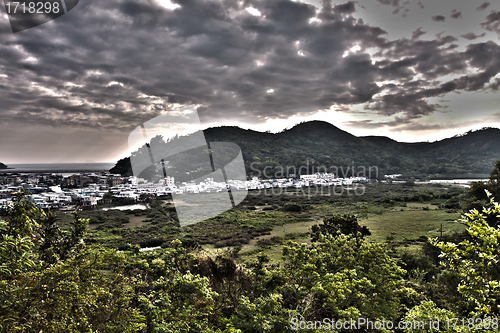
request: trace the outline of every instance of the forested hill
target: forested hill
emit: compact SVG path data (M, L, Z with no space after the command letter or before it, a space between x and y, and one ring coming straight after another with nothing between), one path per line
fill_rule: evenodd
M8 166L0 162L0 169L7 169L8 167Z
M247 174L258 175L265 167L271 179L282 170L300 169L302 174L317 171L320 166L343 168L354 165L358 171L360 166L377 166L381 174L403 173L420 174L462 175L481 173L489 174L495 160L500 158L500 128L487 128L431 143L400 143L386 137L371 136L357 137L336 127L329 123L321 121L312 121L299 124L292 128L276 134L252 131L233 126L216 127L205 130L205 136L208 142L233 142L239 145L243 153ZM110 172L131 175L129 159L122 159Z

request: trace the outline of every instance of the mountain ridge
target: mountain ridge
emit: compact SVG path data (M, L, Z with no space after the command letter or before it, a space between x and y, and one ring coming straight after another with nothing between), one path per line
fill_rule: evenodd
M232 126L223 126L209 128L203 131L208 142L232 142L240 145L248 176L262 176L263 171L268 170L267 175L274 175L284 169L297 170L301 167L303 172L312 173L322 166L329 168L352 165L369 167L376 166L381 174L401 173L414 174L488 174L495 160L500 158L500 128L484 128L434 142L421 142L411 143L399 142L384 136L356 136L340 129L331 123L320 121L312 121L300 123L279 133L259 132ZM127 175L131 175L130 161L123 160L109 171Z

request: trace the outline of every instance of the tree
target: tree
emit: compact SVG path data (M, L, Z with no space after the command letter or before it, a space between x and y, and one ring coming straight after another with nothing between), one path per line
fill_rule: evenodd
M15 256L26 259L29 253L30 259L42 264L49 264L54 263L58 260L63 260L73 255L82 248L84 244L83 240L87 232L88 220L80 219L76 211L69 230L63 230L56 225L56 215L50 212L46 212L36 207L27 200L26 191L21 192L14 193L12 197L13 204L4 210L8 216L8 221L2 221L1 227L2 231L2 240L5 244L0 249L2 256ZM14 243L19 246L13 246ZM19 263L22 265L22 259Z
M113 199L113 193L109 190L108 192L103 195L103 199L104 203L111 203Z
M6 278L9 276L13 276L35 265L36 259L32 250L40 240L38 236L39 225L37 221L45 217L45 213L27 201L25 192L13 193L12 200L13 204L4 209L4 213L8 216L8 221L0 221L0 229L1 233L0 246L0 258L1 262L0 269L1 277Z
M339 215L335 214L330 218L323 221L323 224L319 225L312 225L312 241L318 241L320 234L325 235L335 235L342 234L363 238L372 234L366 226L360 226L356 217L353 215L345 214L347 215Z
M473 182L470 188L467 193L467 200L465 204L466 211L475 210L481 211L483 207L492 208L491 203L488 196L486 195L486 191L490 192L493 198L500 201L500 160L496 160L493 168L490 174L489 179L486 183L481 181L477 182ZM492 215L488 215L487 220L490 226L498 226L500 222L500 218L496 216Z
M0 220L0 232L1 236L0 243L0 275L4 278L8 276L15 276L18 272L30 267L34 264L29 251L34 245L30 237L21 233L12 232L8 223Z
M151 332L163 332L167 333L186 332L194 332L199 333L210 332L209 321L214 305L214 298L218 295L209 288L209 279L192 274L188 271L187 273L182 275L177 272L171 277L161 277L153 282L153 289L148 294L139 297L140 306L147 319L148 326Z
M341 234L336 236L328 235L320 235L318 241L309 246L289 241L283 249L284 268L277 271L281 273L281 280L276 289L283 297L284 307L294 310L296 317L306 318L310 320L320 320L327 317L336 319L363 318L393 319L398 317L400 308L400 298L399 293L405 272L390 255L386 244L376 243L370 243Z
M417 306L414 307L407 312L403 320L406 323L411 323L413 327L405 329L405 332L422 333L431 331L434 332L465 332L470 330L464 329L463 330L462 323L455 319L459 317L458 315L446 309L442 309L436 306L435 302L426 300ZM467 325L468 321L464 324Z
M493 168L490 174L488 184L489 182L490 187L489 189L493 196L496 200L500 200L500 159L497 159Z
M74 214L74 219L72 220L70 230L63 230L58 227L56 223L56 214L49 212L40 220L39 237L39 244L38 251L41 260L47 264L54 263L60 260L64 260L74 255L84 247L84 239L87 232L87 227L89 220L80 219L76 211Z
M431 244L439 248L442 252L440 256L448 269L459 274L462 280L457 290L469 300L475 303L477 312L473 315L490 314L498 315L500 312L500 281L499 277L500 269L499 249L500 239L500 229L489 225L488 221L490 217L500 217L500 205L492 199L491 193L487 192L490 199L491 207L483 209L481 213L477 210L472 210L466 214L463 220L468 226L467 231L473 240L464 240L459 243L444 242L440 241L436 238L430 240Z
M87 248L83 242L88 221L79 219L77 214L70 230L61 230L56 224L54 215L37 208L27 200L25 191L13 194L13 204L6 209L7 216L6 221L0 221L0 332L132 332L143 328L145 319L138 309L131 306L135 290L136 280L124 276L124 256L114 251L104 251Z

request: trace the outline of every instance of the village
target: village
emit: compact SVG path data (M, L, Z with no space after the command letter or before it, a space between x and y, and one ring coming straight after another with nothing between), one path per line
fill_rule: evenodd
M370 180L364 177L338 178L335 174L323 173L318 173L310 175L301 175L297 177L292 174L290 178L274 179L261 179L254 177L246 181L236 180L216 181L212 178L207 178L200 182L175 182L174 177L166 177L154 182L132 176L125 177L107 172L95 172L91 173L79 173L68 175L54 173L40 174L34 173L6 174L0 175L0 208L11 204L11 194L24 190L29 194L28 199L37 207L63 210L86 209L92 209L112 198L121 198L140 201L150 196L163 196L171 194L194 194L227 191L233 191L273 189L296 189L314 186L348 186L358 183L369 182Z

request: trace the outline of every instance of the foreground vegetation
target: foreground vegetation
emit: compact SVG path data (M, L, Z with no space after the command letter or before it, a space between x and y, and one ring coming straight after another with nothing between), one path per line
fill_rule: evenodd
M420 187L412 184L379 184L368 186L364 196L308 196L299 191L276 196L251 194L241 207L204 222L181 228L176 220L175 211L167 199L149 200L150 210L129 212L93 211L71 216L57 215L34 208L21 192L14 196L14 205L4 212L4 221L0 221L0 331L8 332L294 332L294 323L304 322L305 331L322 331L314 328L314 323L327 318L342 320L365 318L375 321L419 321L440 320L441 324L457 318L465 320L454 327L443 327L433 332L498 331L500 285L498 279L500 268L498 253L500 206L487 193L498 190L495 169L489 183L475 185L470 192L447 186ZM488 208L466 212L461 223L454 222L463 210L479 203ZM161 245L161 249L141 252L139 247ZM484 186L486 198L476 196L477 186ZM356 331L372 331L364 328Z

